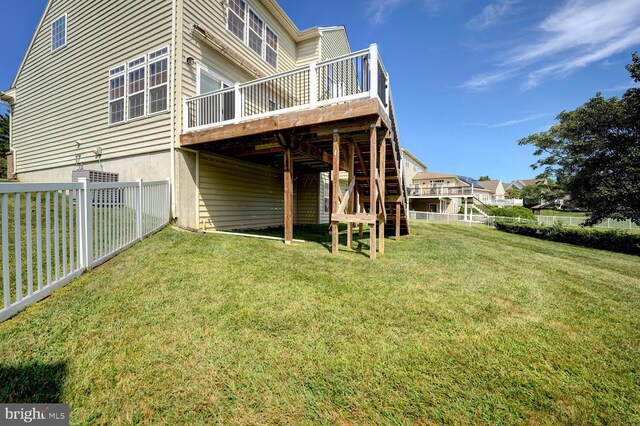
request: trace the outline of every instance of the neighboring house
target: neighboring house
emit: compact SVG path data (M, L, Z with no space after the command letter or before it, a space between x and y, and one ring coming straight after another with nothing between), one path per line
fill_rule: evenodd
M515 180L512 182L504 185L505 187L505 192L515 189L516 190L521 190L526 187L529 186L543 184L547 184L549 180L545 179L521 179L519 180Z
M1 94L9 102L12 119L11 144L16 175L22 182L69 181L73 170L81 167L118 173L121 180L171 178L172 188L172 210L179 226L223 230L276 226L327 222L333 211L338 219L370 223L395 221L396 204L400 207L403 233L408 231L400 181L400 147L388 75L374 45L365 50L352 52L344 26L318 27L300 31L275 0L113 0L106 2L83 2L71 0L50 0L10 89ZM352 183L350 194L358 193L362 206L344 206L327 173L340 169ZM376 174L380 154L390 165ZM372 201L372 181L374 195L379 187L383 192ZM343 217L345 209L360 217ZM333 155L337 146L340 161Z
M437 213L458 214L461 210L469 212L481 210L479 205L490 205L492 193L481 186L479 182L471 178L454 174L431 172L423 172L414 176L412 186L408 192L411 210Z
M414 176L420 173L427 171L427 166L414 155L406 149L404 147L402 150L402 171L405 184L407 188L411 187L413 184L413 180Z
M487 204L498 206L523 206L523 200L515 198L507 198L507 192L506 194L505 184L500 180L486 180L477 182L484 188L491 192L491 199Z

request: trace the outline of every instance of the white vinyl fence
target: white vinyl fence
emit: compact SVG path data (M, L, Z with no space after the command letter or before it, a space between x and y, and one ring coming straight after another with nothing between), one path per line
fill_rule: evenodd
M536 216L536 221L520 218L492 216L484 216L477 213L466 218L464 214L449 214L414 211L409 211L409 218L413 220L420 220L435 223L457 224L468 225L478 225L495 226L496 220L524 223L535 223L548 225L552 225L557 222L561 223L568 226L579 226L587 219L583 217L553 216ZM602 228L626 230L640 230L639 226L635 224L630 220L620 221L609 219L594 226L596 228Z
M32 304L44 298L87 270L101 264L145 237L164 227L169 222L170 210L169 181L108 183L90 183L84 178L78 183L0 183L0 226L2 261L2 281L0 309L0 323Z

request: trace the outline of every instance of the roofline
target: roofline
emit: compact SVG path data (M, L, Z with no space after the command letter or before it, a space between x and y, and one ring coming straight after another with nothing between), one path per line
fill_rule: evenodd
M42 25L51 5L53 0L48 0L39 22L33 34L27 49L18 69L11 84L11 88L15 88L18 78L26 62L26 60L35 42L36 37Z
M402 152L407 155L414 160L420 165L426 169L427 169L427 166L419 159L413 154L405 148L402 148Z
M278 3L276 0L260 0L263 4L289 33L295 40L297 42L320 36L319 27L314 27L304 30L300 30Z

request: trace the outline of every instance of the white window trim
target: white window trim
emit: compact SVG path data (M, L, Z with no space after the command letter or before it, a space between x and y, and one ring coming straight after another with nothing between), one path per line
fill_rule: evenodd
M254 8L250 6L249 2L245 0L245 10L244 17L241 17L233 10L228 2L226 4L227 12L225 15L225 25L228 32L236 39L240 41L254 54L260 57L267 65L277 71L280 57L280 36ZM250 28L249 19L249 13L250 9L263 22L262 41L262 52L259 54L249 46L249 31L254 31ZM267 48L274 50L273 48L267 46L266 31L267 27L277 38L277 45L275 50L276 56L276 62L275 66L267 61ZM233 13L237 17L243 20L244 24L243 38L240 38L229 29L229 13Z
M247 23L246 21L247 28L246 43L250 50L261 57L266 61L266 24L265 20L252 8L248 6L247 11ZM252 29L250 23L250 12L256 15L256 16L262 23L262 34L259 34ZM262 40L261 47L261 52L259 53L254 50L250 45L250 32L252 32L258 36Z
M126 62L116 66L109 69L108 87L107 91L108 105L108 121L109 125L117 125L126 122L127 114L127 92L126 88L127 84L127 66ZM110 99L111 84L111 80L121 76L123 76L123 97L115 99ZM116 101L120 101L118 100L123 99L123 121L111 122L111 104ZM112 71L121 67L123 67L123 70L115 74L111 74L111 70Z
M146 98L147 116L153 116L164 113L170 110L171 91L171 87L170 60L171 55L170 46L165 46L160 48L152 50L146 55L147 61L147 82L146 86L147 92ZM162 86L167 85L167 109L158 111L151 113L150 110L150 98L149 93L151 89L157 88ZM149 68L151 64L167 59L167 79L166 83L162 83L151 87ZM150 60L150 54L165 48L167 48L167 53L156 57Z
M264 53L263 58L267 64L277 70L279 62L280 54L279 50L280 44L280 38L276 31L275 31L269 26L265 22L264 39ZM276 49L275 48L276 58L276 62L275 66L268 62L267 57L267 49L273 49L268 45L266 37L266 31L267 27L277 38Z
M196 96L203 94L200 90L201 80L201 72L208 74L211 78L216 79L220 81L229 87L233 87L235 85L230 80L211 70L206 66L201 64L197 64L196 83Z
M143 89L135 92L129 92L129 84L127 84L126 89L126 95L128 100L133 96L138 95L142 92L144 94L143 111L144 112L140 115L129 119L132 120L142 118L147 116L148 108L147 109L148 93L148 70L147 55L146 55L135 58L130 62L135 61L143 57L145 61L130 68L129 67L129 63L127 63L127 83L129 83L129 78L131 73L143 69L144 71L144 77L143 79L144 85ZM129 110L127 110L127 117L129 117Z
M172 97L173 83L171 79L171 45L163 45L163 46L151 49L146 53L131 58L116 66L110 68L108 72L107 93L107 99L108 103L107 112L107 122L109 127L122 125L131 122L166 113L171 111L172 106L171 101ZM151 62L155 62L163 59L168 58L168 83L167 81L168 90L167 109L150 114L148 113L149 109L148 105L149 99L149 77L148 66L150 62L148 59L150 54L167 47L167 54L154 58ZM143 55L145 59L144 65L145 69L145 94L144 115L133 118L129 118L128 101L130 94L128 90L129 76L129 72L137 69L143 66L143 64L130 68L128 67L129 63L142 57ZM110 123L109 92L109 82L113 76L109 72L123 65L125 66L124 74L125 78L125 92L124 96L125 100L124 120L114 123Z
M68 38L68 14L64 13L57 18L52 21L50 25L50 31L51 43L50 47L51 49L51 53L54 53L58 51L67 46ZM64 29L64 44L59 46L54 49L53 46L53 27L54 23L58 21L64 17L65 22Z
M246 0L244 0L245 4L244 17L240 17L231 7L229 2L226 3L227 12L225 16L226 20L226 27L227 31L233 35L236 39L240 39L242 43L247 44L247 13L249 6ZM233 13L233 14L244 22L244 28L243 35L242 39L237 36L229 27L229 13Z

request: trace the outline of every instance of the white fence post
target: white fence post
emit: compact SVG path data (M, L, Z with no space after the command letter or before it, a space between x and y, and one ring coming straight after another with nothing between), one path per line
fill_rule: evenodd
M318 90L317 69L317 65L315 61L310 63L309 68L310 95L309 104L311 109L315 109L318 99Z
M137 210L136 214L137 222L137 226L138 240L142 241L143 235L142 223L143 219L143 212L142 210L143 204L142 200L143 196L143 181L140 177L137 181L138 185L137 198Z
M378 48L376 43L370 45L370 65L369 63L370 71L370 97L374 98L378 97L378 67L379 69L378 60Z
M188 101L186 96L184 96L183 99L183 125L182 123L183 132L185 132L190 128L189 123L189 106Z
M242 98L240 88L240 83L236 82L234 86L234 98L235 102L234 107L234 121L235 123L239 123L242 117L241 118L242 112Z
M84 261L83 268L89 270L92 268L93 258L93 192L89 186L89 182L87 178L80 178L79 181L83 186L82 209L83 221L83 236L82 240L84 257Z

